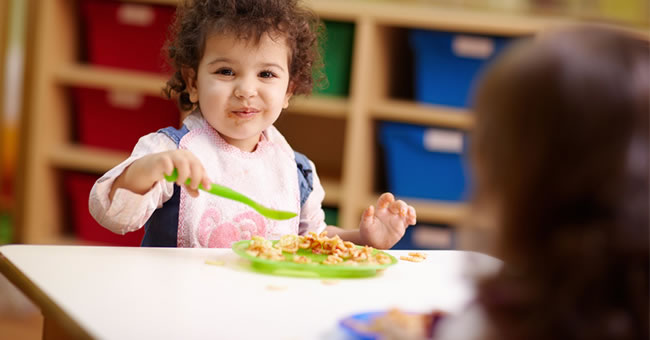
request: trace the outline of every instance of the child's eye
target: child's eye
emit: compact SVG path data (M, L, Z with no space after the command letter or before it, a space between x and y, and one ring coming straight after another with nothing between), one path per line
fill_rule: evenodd
M220 68L222 69L218 69L215 73L216 74L228 76L230 76L234 75L234 73L232 69L226 68Z
M275 77L275 74L273 72L269 71L263 71L261 72L260 72L259 76L263 78L271 78Z

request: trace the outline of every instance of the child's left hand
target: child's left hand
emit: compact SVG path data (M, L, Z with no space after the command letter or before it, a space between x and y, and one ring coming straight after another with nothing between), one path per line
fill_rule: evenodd
M368 207L364 212L359 226L362 243L381 249L387 249L391 247L400 240L403 236L407 227L416 223L416 216L415 209L401 200L395 200L394 196L390 193L384 193L379 198L377 202L377 208L373 206Z

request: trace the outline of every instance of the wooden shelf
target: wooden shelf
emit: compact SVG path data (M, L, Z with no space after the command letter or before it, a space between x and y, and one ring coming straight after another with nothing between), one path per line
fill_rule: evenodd
M129 90L136 92L163 97L162 90L168 78L163 75L83 64L69 64L55 71L55 77L58 83L66 86ZM292 99L289 112L296 114L313 115L340 118L345 118L349 110L349 104L347 98L314 95L309 97L296 97Z
M467 8L466 6L437 3L433 1L410 0L392 1L362 0L353 1L345 0L309 0L305 2L323 18L352 21L367 18L371 19L378 24L403 27L462 32L511 36L532 35L547 28L574 24L577 22L599 20L599 18L574 16L561 13L547 13L539 11L525 9L517 10L502 10L485 5L484 8ZM629 25L625 29L649 37L648 28Z
M416 211L418 223L439 223L443 224L456 225L464 219L467 213L468 207L467 203L452 203L440 201L417 199L405 197L397 197L397 199L402 199L410 205L414 207ZM360 209L364 209L371 205L375 205L380 195L373 195L367 199L365 205L360 206Z
M158 96L162 96L162 89L167 79L164 75L126 70L121 69L83 64L69 64L55 70L55 78L61 85L98 88L129 90L146 94Z
M341 20L363 17L369 17L381 24L417 28L472 32L487 34L512 35L518 35L531 34L545 27L576 21L567 18L544 16L523 12L513 13L509 12L472 9L420 1L379 1L314 0L306 2L322 16L335 18Z
M104 149L74 144L65 144L52 149L49 156L51 164L57 167L69 170L77 170L95 173L102 174L123 161L130 155L124 152L111 151Z
M305 4L316 12L321 18L344 21L356 21L367 17L379 24L415 28L470 32L486 34L508 35L512 36L533 34L546 28L561 25L567 25L582 21L598 19L591 17L578 17L560 13L551 13L524 9L520 10L503 10L490 8L487 4L482 8L468 8L464 6L418 0L382 1L371 0L306 0ZM130 0L130 2L176 6L179 0ZM647 27L639 27L631 26L627 29L650 37Z
M371 110L372 117L378 119L439 126L462 129L468 129L472 127L474 120L472 114L467 110L451 108L427 104L416 103L403 100L381 100L372 105Z
M308 97L303 97L301 96L292 98L288 110L287 108L288 113L293 114L310 115L335 118L346 118L349 111L349 100L345 98L329 96L322 96L315 95Z

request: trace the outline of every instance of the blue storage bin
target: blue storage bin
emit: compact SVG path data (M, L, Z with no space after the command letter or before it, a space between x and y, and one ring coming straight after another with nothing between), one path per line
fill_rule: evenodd
M414 51L415 67L415 91L416 101L462 108L470 105L469 101L474 81L483 66L489 62L510 42L511 38L464 34L438 31L420 30L411 30L409 34L410 43Z
M467 138L466 133L456 130L432 128L422 126L399 123L383 122L380 126L380 141L384 148L388 189L397 196L452 201L461 201L465 199L468 180L465 157L467 149Z

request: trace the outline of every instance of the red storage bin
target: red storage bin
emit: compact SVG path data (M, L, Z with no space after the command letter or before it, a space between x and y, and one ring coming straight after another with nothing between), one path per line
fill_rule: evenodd
M147 96L131 92L116 91L85 88L74 88L73 93L77 114L77 137L82 144L123 151L131 151L140 137L168 126L178 126L180 119L180 112L173 101L157 97Z
M105 0L83 0L80 4L80 9L85 30L87 53L90 62L94 64L152 72L161 72L165 70L165 59L162 50L169 27L172 23L176 7L171 6L142 4Z
M117 246L139 246L144 234L144 228L122 235L116 234L98 224L90 214L88 206L89 194L95 181L100 177L82 173L66 173L64 176L64 182L66 197L69 209L70 219L77 237L82 240Z

